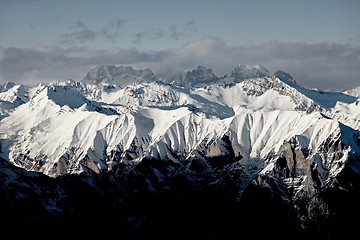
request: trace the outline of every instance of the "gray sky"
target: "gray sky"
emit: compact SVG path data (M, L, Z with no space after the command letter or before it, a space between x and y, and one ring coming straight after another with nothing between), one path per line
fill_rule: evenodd
M150 67L154 72L169 67L184 70L190 70L200 65L212 68L218 76L231 72L237 64L262 64L272 72L281 69L290 73L304 86L333 90L342 90L360 85L360 0L304 0L300 1L278 0L269 1L261 0L185 0L181 1L163 0L124 0L120 1L108 0L0 0L0 83L12 81L24 84L34 84L56 80L81 79L93 66L106 64L131 65L135 68L143 68Z

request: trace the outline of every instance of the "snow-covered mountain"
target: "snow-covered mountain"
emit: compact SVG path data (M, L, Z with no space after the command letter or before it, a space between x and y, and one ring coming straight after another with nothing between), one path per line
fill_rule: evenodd
M320 194L338 188L345 173L349 172L358 180L360 173L360 108L358 95L338 92L326 92L304 88L293 79L290 74L280 70L272 74L262 66L237 65L229 78L219 78L211 70L201 66L187 73L185 78L166 78L172 74L168 73L157 79L150 69L140 70L122 66L100 66L90 71L81 82L71 81L50 83L32 87L10 84L1 87L0 157L15 166L57 179L66 176L93 176L109 174L114 178L135 181L133 188L142 178L141 191L158 191L164 187L176 188L169 182L178 173L193 187L223 189L228 189L237 201L247 197L249 189L260 188L269 189L282 199L281 204L291 208L296 219L309 228L318 224L319 219L327 219L332 204L324 204L327 199ZM310 205L303 204L307 201L312 201Z
M261 77L266 77L271 75L267 69L264 66L260 65L253 65L255 66L241 64L239 65L237 65L233 71L232 71L230 76L235 83L241 82L242 81L246 79L249 79Z
M160 71L155 74L155 77L160 81L170 84L180 86L184 84L184 80L186 75L186 72L169 68Z
M187 72L184 80L184 84L186 84L186 86L196 86L202 84L209 84L217 82L219 79L213 72L212 70L200 65L195 69Z
M108 157L115 152L119 162L137 162L148 156L180 162L190 159L200 152L206 152L209 144L225 136L229 137L234 149L246 160L257 158L263 159L272 152L276 153L283 143L301 135L301 147L317 153L318 147L334 134L342 129L340 123L335 119L329 119L319 99L312 99L274 77L266 77L247 80L232 86L211 85L195 89L181 88L159 82L145 83L136 83L109 93L103 90L100 101L89 99L84 92L71 85L44 86L38 89L31 99L17 108L11 115L2 120L0 129L2 135L3 157L19 166L26 166L30 170L40 171L54 177L66 173L75 173L83 170L83 166L91 167L95 172L108 171L115 163ZM341 99L338 95L326 97ZM350 125L357 125L349 120ZM355 145L352 151L357 150ZM322 131L321 135L316 131Z
M17 84L10 82L8 82L3 85L0 85L0 120L5 117L9 115L15 108L28 101L28 95L29 95L27 87L19 85L15 85Z
M121 66L107 65L104 65L93 68L90 72L87 73L83 80L86 83L94 84L98 85L102 84L105 85L109 85L116 84L123 87L128 85L132 83L144 81L154 81L155 77L153 73L150 69L138 70L133 69L131 66Z

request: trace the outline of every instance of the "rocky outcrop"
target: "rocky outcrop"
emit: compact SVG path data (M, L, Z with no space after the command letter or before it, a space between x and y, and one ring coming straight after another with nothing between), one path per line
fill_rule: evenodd
M219 79L213 72L212 70L207 68L203 66L199 66L195 69L187 72L184 80L184 84L190 86L195 86L201 84L209 84L217 82Z

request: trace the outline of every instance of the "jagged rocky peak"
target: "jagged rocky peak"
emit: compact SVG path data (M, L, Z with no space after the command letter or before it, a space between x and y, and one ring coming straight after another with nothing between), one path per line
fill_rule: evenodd
M130 84L137 82L146 81L154 81L156 80L155 76L151 70L147 68L138 70L133 69L133 67L129 66L102 65L94 68L89 72L86 75L83 79L83 81L88 83L97 85L101 84L105 85L112 84L116 84L123 87Z
M277 70L274 74L274 76L281 80L282 81L286 83L291 85L296 84L297 84L297 83L293 77L287 72L281 70Z
M13 82L8 81L2 85L0 85L0 92L9 90L9 89L13 88L16 84Z
M269 71L263 66L261 65L249 65L239 64L241 65L237 65L233 71L232 70L231 77L232 77L234 82L237 83L242 81L246 79L271 76L270 75Z
M185 78L185 83L186 83L192 86L195 85L203 83L212 83L217 82L219 78L214 74L212 70L203 66L199 65L196 69L187 72Z
M160 71L155 74L157 79L163 82L178 85L182 85L184 84L184 80L185 72L179 70L171 69L173 68L168 68L164 71Z
M28 89L26 86L20 85L16 85L16 84L12 82L8 82L3 85L0 85L0 101L4 101L13 103L18 102L16 103L21 104L28 101L29 96L28 95Z

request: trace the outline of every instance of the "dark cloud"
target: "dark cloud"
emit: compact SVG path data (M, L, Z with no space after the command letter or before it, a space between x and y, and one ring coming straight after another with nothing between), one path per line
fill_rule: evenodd
M75 28L86 29L87 29L86 25L81 21L79 20L73 25Z
M191 34L197 31L197 26L196 28L195 20L191 20L187 22L186 23L184 28L184 32L188 34Z
M107 23L107 25L99 29L92 29L88 27L85 23L80 20L77 21L70 26L71 31L63 35L61 39L57 42L61 45L66 46L76 46L81 43L91 42L99 38L102 38L111 43L116 43L121 37L121 32L123 27L128 21L124 19L118 18ZM172 24L167 28L163 29L156 27L151 27L138 32L133 35L132 44L141 44L145 40L153 40L164 39L178 40L185 37L189 38L192 34L196 32L196 27L195 20L188 20L183 26L179 26Z
M196 30L195 20L191 20L187 22L182 26L180 27L174 24L171 24L167 29L153 28L149 28L143 31L139 32L134 35L134 39L132 42L136 44L139 44L143 42L143 40L150 40L148 39L155 40L165 38L167 39L176 40L176 41L184 37L190 37Z
M261 64L268 68L270 72L274 72L280 69L289 72L298 82L306 87L315 88L320 88L326 90L336 90L355 87L360 85L360 48L347 45L326 42L310 44L311 43L299 43L269 42L261 45L239 46L227 46L223 40L219 38L205 38L200 41L194 42L176 50L161 66L154 64L153 68L162 67L171 67L178 66L186 70L190 70L201 64L208 67L212 68L217 75L222 75L231 72L237 64Z
M158 28L150 28L140 32L136 33L132 42L132 43L136 44L140 44L145 39L150 39L155 40L157 39L164 38L164 33L162 29Z
M109 28L120 29L127 21L123 19L118 18L114 20L110 22L109 22L108 26Z
M116 32L105 32L107 33L102 32L104 33L104 37L108 42L115 43L117 42L118 38L120 38L120 33Z
M195 25L195 20L188 20L190 21L186 22L186 26L189 26L190 27Z
M180 38L187 37L191 37L192 34L196 32L197 28L196 27L195 20L191 20L187 22L183 25L184 26L178 27L175 25L171 25L169 28L169 30L170 38L174 40L179 40Z
M135 68L150 68L155 72L169 68L186 71L191 70L200 65L212 68L216 75L230 74L237 64L262 64L271 72L281 69L290 73L298 82L306 87L328 90L342 90L355 87L360 85L360 48L347 45L332 43L297 43L269 42L261 45L239 46L228 46L221 38L206 38L199 41L187 44L181 48L163 51L140 51L135 48L127 49L97 50L90 50L82 48L76 48L66 49L57 47L30 49L0 47L0 79L3 83L8 80L26 84L32 84L57 80L65 80L69 78L80 80L92 68L98 65L110 64L121 65L131 65Z
M95 30L91 29L87 26L80 20L77 21L69 27L74 30L63 35L59 43L63 45L75 45L78 43L83 43L93 41L98 38L101 37L109 42L114 43L120 38L120 31L123 26L126 22L126 20L118 18L111 21L105 26L99 30Z
M115 44L120 37L121 36L120 31L121 29L127 21L123 19L118 18L108 23L108 25L102 28L98 33L98 35L103 37L108 41Z
M71 41L73 40L78 41L81 43L88 42L86 41L91 41L95 40L96 36L96 33L93 31L89 29L83 29L83 30L75 32L68 34L65 35L65 40Z
M170 38L174 40L179 40L179 38L180 38L182 34L178 31L175 25L171 25L170 28Z
M33 29L37 28L37 26L31 22L29 23L29 27Z
M58 47L44 47L35 49L15 48L4 48L0 46L0 83L11 81L23 84L30 85L58 80L65 80L70 79L81 80L89 70L98 65L114 64L117 65L131 65L142 62L160 63L172 53L164 51L148 52L141 52L134 48L128 49L94 50L90 50L82 48L76 48L66 49Z
M54 22L58 24L64 24L65 20L61 17L58 16L54 18Z
M62 38L59 42L62 44L71 45L78 43L82 43L95 40L96 39L96 35L95 31L92 30L87 27L82 21L79 20L74 24L72 26L75 30L69 33L64 34Z

